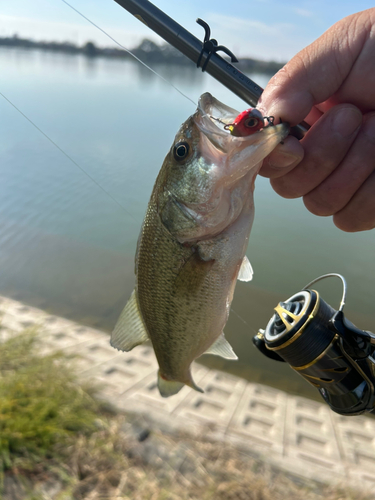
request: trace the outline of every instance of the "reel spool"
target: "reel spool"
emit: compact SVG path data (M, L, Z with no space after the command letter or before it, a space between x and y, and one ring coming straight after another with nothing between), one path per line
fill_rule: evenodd
M372 357L375 349L375 336L370 332L362 331L345 319L343 311L346 295L346 283L344 278L337 274L328 274L318 278L307 285L304 289L275 306L275 313L268 323L265 330L260 330L253 340L256 347L266 356L276 360L286 362L309 383L318 389L323 398L335 412L346 415L351 414L359 414L365 411L373 411L375 407L374 385L375 379L375 359ZM343 295L338 312L322 299L317 291L309 289L311 285L325 278L332 277L339 277L343 284Z

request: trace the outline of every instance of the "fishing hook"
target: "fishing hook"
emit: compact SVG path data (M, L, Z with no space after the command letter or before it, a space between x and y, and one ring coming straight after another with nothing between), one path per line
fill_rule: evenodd
M227 123L223 121L219 118L215 117L211 115L208 116L211 118L211 119L216 121L222 124L223 126L224 124L224 128L225 130L228 124L225 124Z
M263 117L265 121L266 119L271 127L272 126L274 125L274 120L275 120L274 116L265 116Z

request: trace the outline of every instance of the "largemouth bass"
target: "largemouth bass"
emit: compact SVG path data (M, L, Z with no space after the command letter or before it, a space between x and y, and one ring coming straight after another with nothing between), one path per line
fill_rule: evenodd
M252 277L251 266L245 254L254 215L253 191L255 178L264 158L288 135L289 127L286 123L268 127L246 137L235 137L224 128L238 116L238 111L228 107L207 93L201 96L196 112L183 123L163 164L155 183L139 238L135 264L136 286L116 325L111 337L111 346L126 352L150 338L159 364L158 383L160 394L167 397L177 393L185 384L201 392L192 379L190 366L193 361L204 353L216 354L229 359L238 359L224 336L223 330L227 321L237 278L248 282Z

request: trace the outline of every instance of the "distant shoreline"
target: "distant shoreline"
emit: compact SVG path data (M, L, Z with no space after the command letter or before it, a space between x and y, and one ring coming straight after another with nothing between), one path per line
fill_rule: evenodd
M132 56L124 50L115 48L99 48L92 42L87 42L84 46L79 46L69 42L51 42L43 41L39 42L28 39L23 39L15 35L12 37L0 37L0 47L12 47L30 49L36 49L53 52L63 53L71 55L76 55L80 54L90 58L101 57L131 60ZM153 41L145 39L139 45L130 51L145 63L166 64L188 66L195 66L190 60L174 48L168 44L160 45L155 44ZM249 58L241 58L239 63L235 66L244 71L259 72L261 73L274 74L285 64L273 61L265 61Z

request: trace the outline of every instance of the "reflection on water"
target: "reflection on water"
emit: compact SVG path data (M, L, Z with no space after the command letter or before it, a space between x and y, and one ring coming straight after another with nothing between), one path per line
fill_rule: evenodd
M56 149L3 99L0 103L0 293L85 323L110 331L134 285L133 266L137 237L154 180L179 126L195 108L166 83L137 63L14 49L0 49L2 73L0 90L55 141L127 210L122 210L85 175ZM374 259L375 232L345 234L334 227L330 219L318 218L308 213L300 200L283 200L272 191L267 180L259 177L255 193L256 215L248 252L255 271L254 281L250 284L238 283L226 334L240 358L239 362L230 362L208 355L203 362L255 380L314 397L316 392L286 366L266 359L253 349L251 338L259 328L265 327L276 304L299 290L312 279L327 272L340 272L346 276L349 285L347 316L359 326L375 331L375 317L373 313L375 264ZM201 93L209 91L230 106L243 110L246 105L206 74L195 69L167 66L156 69L167 79L196 101ZM316 285L326 300L337 308L341 292L339 282L332 281ZM268 79L262 75L250 76L263 87Z

